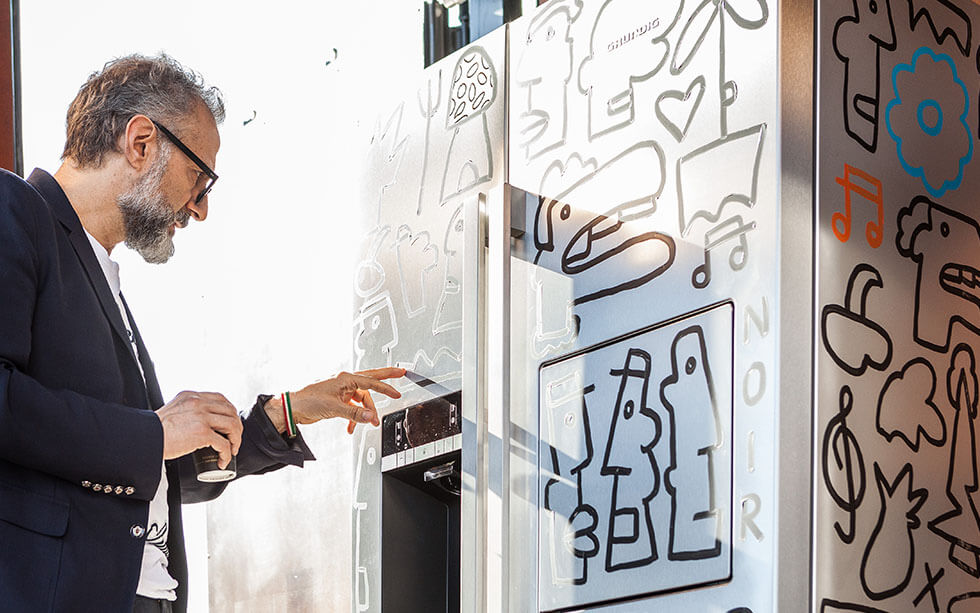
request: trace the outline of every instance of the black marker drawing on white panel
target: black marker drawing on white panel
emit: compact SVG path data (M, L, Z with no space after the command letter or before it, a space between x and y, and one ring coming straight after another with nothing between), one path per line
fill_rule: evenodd
M450 86L446 129L452 133L440 193L440 201L443 205L454 197L491 180L494 172L492 147L487 112L496 99L498 86L496 70L487 52L479 46L471 46L460 58L456 64ZM464 149L459 143L465 143Z
M916 358L907 363L900 371L893 372L888 378L878 398L876 418L877 431L890 442L898 438L914 452L918 452L923 439L933 446L943 446L946 441L946 426L942 412L935 403L936 374L930 362L923 358Z
M823 480L829 494L837 506L848 514L847 528L843 527L840 522L834 522L834 529L843 543L849 544L854 541L856 533L856 512L861 505L865 494L866 486L865 466L862 452L856 436L847 424L847 420L853 408L853 391L846 385L841 388L839 396L839 412L827 423L822 442L821 465Z
M821 332L824 348L839 367L850 375L860 376L869 368L883 372L890 364L892 353L892 342L888 333L868 312L869 296L873 288L883 288L883 281L879 272L869 264L859 264L851 272L845 292L843 305L829 304L822 309L821 320Z

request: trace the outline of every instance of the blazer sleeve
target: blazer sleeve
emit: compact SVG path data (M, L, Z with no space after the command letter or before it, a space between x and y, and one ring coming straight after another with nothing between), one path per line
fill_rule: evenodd
M77 483L90 482L121 484L134 487L131 497L150 501L158 487L163 450L163 429L158 417L152 412L102 401L66 390L48 389L27 374L31 357L33 316L40 281L49 273L39 263L39 235L47 234L40 231L39 212L44 207L43 200L27 186L11 186L8 180L0 189L0 459Z
M302 467L305 461L316 460L301 434L288 440L280 434L270 420L264 409L265 404L271 396L260 395L248 415L243 418L244 429L241 446L237 458L237 478L249 475L266 473L289 465ZM230 482L216 483L202 483L197 480L193 460L188 456L180 459L182 501L186 503L200 502L215 499Z

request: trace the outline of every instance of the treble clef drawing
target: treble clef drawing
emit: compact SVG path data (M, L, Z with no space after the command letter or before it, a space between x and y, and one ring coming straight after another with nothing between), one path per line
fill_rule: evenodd
M853 543L855 536L855 517L857 508L861 505L865 491L865 467L863 457L854 434L848 427L847 418L853 407L853 395L851 389L846 385L841 388L839 400L839 413L828 422L822 445L822 470L824 481L828 491L836 504L849 515L848 526L846 530L836 521L834 526L838 535L845 544ZM833 449L833 465L829 456ZM844 492L840 489L843 484Z

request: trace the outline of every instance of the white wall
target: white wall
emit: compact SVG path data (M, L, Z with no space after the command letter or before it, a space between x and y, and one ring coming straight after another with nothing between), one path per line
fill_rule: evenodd
M108 59L134 52L151 54L163 50L199 72L224 91L227 113L216 171L222 176L211 195L208 221L178 232L176 256L165 266L150 266L121 246L112 255L121 264L123 287L157 367L166 399L183 389L221 391L243 411L251 406L257 393L293 389L349 366L351 330L351 272L358 234L356 180L373 124L374 109L388 92L401 91L421 65L421 2L390 0L359 2L281 0L275 3L177 0L157 4L116 0L29 0L20 2L25 166L56 171L63 142L65 112L79 85ZM234 485L211 509L211 523L244 524L258 520L266 524L264 535L240 534L245 542L282 542L315 534L319 554L340 561L324 585L339 596L322 611L349 601L349 510L351 454L344 423L325 423L304 429L320 461L303 471L291 470ZM205 509L187 506L185 516L191 568L191 611L208 610ZM295 500L332 500L326 514L303 510L320 520L311 526L295 504ZM212 567L232 565L236 560L211 558ZM211 602L233 601L235 597L212 594Z

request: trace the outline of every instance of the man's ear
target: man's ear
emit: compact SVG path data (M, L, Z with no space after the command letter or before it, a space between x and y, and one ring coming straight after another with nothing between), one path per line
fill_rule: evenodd
M144 115L138 114L130 119L123 134L121 146L123 154L130 166L137 170L143 170L157 150L157 142L158 132L152 121Z

